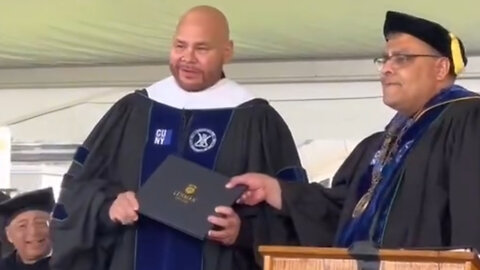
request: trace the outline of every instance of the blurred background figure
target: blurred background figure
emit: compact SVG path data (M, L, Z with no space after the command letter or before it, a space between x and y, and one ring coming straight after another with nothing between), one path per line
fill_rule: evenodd
M34 270L45 270L49 269L49 263L51 252L51 245L49 229L50 217L51 212L55 203L52 189L48 188L20 194L11 199L7 199L0 203L0 212L7 241L13 245L13 251L7 256L0 261L0 269L5 270L21 270L25 269Z

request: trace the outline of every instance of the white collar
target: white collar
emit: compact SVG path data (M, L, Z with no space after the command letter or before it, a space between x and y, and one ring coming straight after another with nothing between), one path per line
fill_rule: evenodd
M182 89L176 82L173 75L146 88L149 98L172 107L180 109L205 109L228 108L233 108L254 98L254 96L244 88L233 81L225 78L219 81L214 85L209 88L199 92L188 92Z

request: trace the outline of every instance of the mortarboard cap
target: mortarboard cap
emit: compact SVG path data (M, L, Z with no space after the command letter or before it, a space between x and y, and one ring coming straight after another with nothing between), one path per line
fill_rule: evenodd
M44 211L50 213L54 206L55 202L52 188L45 188L47 189L42 189L24 193L18 195L13 198L4 201L0 203L0 215L3 220L5 225L8 225L13 218L19 214L26 211L33 210L37 210Z
M386 40L388 40L388 35L394 33L405 33L413 36L425 42L435 49L442 55L450 59L451 65L451 72L456 75L462 72L462 71L467 64L467 58L463 44L459 38L458 38L438 23L430 21L399 12L389 11L386 14L383 32Z

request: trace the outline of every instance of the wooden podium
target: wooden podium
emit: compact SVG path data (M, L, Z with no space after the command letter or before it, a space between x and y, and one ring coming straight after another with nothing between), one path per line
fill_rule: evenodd
M474 270L480 270L480 262L477 253L465 251L437 251L403 250L384 250L382 249L378 251L378 260L374 260L373 267L364 267L373 261L361 259L359 261L352 257L347 249L335 248L292 247L290 246L261 246L259 250L264 259L264 270L333 270L356 269L409 270L465 270L469 269Z

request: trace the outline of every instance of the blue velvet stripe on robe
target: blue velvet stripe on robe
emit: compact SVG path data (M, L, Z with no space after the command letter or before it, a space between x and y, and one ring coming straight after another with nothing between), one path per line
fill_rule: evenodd
M449 103L464 99L473 98L478 98L478 94L466 90L459 86L455 85L450 88L443 91L432 99L425 107L425 113L416 121L411 125L400 139L396 153L393 153L393 157L381 170L382 180L375 189L373 196L365 211L360 216L353 218L342 228L336 239L336 246L344 247L348 247L356 241L372 241L380 246L388 217L388 212L394 201L395 193L401 179L399 170L402 166L408 153L429 127L441 114L447 106L444 106ZM366 192L370 184L373 168L378 161L378 156L376 155L362 178L357 195L357 201ZM402 116L396 115L389 125L398 120Z
M149 177L168 155L173 154L187 159L210 169L214 169L216 159L226 131L229 125L232 115L233 109L203 110L181 110L158 103L153 103L151 110L149 131L145 146L141 176L141 184L145 183ZM202 255L203 242L162 224L145 217L140 217L138 224L135 262L136 270L168 270L172 269L181 270L202 270ZM195 147L203 135L204 141ZM212 136L211 130L216 135ZM212 148L207 149L211 144Z

